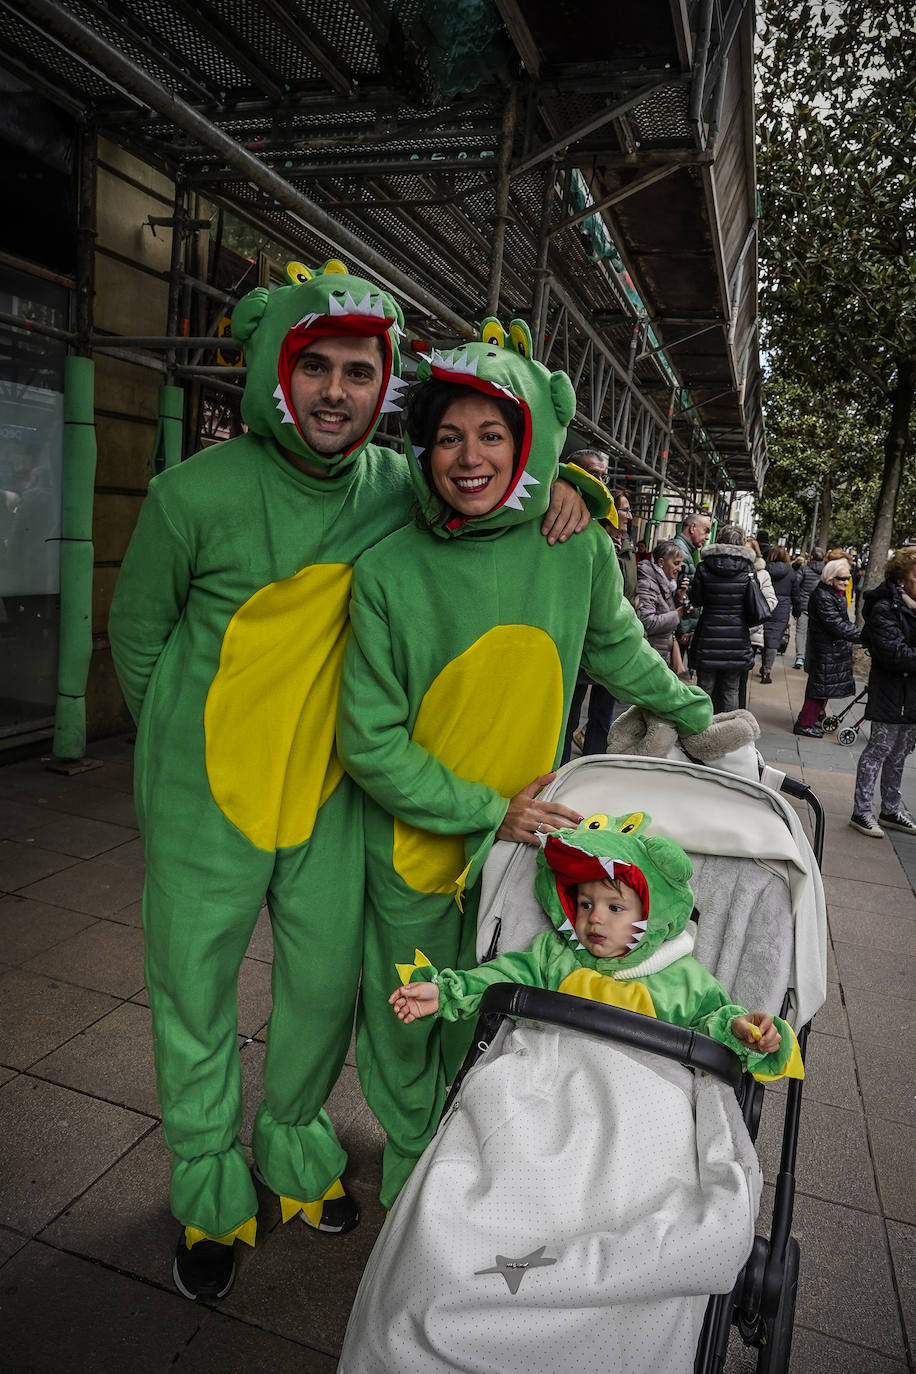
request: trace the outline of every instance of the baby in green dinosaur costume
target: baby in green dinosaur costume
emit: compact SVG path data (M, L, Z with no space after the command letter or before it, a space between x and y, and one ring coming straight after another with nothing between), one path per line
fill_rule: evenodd
M410 978L388 998L397 1016L406 1024L433 1013L450 1020L474 1016L486 989L496 983L509 982L558 991L648 1015L704 1033L734 1050L754 1077L765 1080L786 1076L803 1077L801 1057L792 1028L782 1018L736 1006L724 988L691 954L697 929L690 920L694 898L688 882L693 870L687 855L670 837L645 834L651 818L642 812L625 817L593 816L578 828L549 834L537 858L536 895L554 927L537 936L525 952L506 952L474 970L435 970L419 956L415 965L400 966L397 972Z

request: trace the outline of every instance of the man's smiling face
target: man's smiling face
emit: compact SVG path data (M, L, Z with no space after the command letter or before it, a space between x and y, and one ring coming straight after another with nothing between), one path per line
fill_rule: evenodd
M330 337L320 339L302 351L292 371L290 382L290 398L300 431L307 444L317 455L331 456L346 452L366 434L376 409L383 372L381 350L376 337Z

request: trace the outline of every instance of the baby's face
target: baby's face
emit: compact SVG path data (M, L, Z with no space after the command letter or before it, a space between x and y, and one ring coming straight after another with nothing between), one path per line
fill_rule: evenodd
M623 884L618 888L603 879L578 885L576 933L588 952L597 958L611 958L627 953L627 947L639 933L633 924L643 918L643 902L634 889Z

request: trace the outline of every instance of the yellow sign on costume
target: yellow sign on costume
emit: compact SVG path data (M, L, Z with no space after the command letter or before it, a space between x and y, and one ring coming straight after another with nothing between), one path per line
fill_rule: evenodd
M543 629L523 625L500 625L488 631L442 669L426 691L413 728L412 738L459 777L486 784L505 797L513 797L538 774L546 773L553 765L563 717L563 676L555 643ZM408 886L422 893L454 893L457 877L467 867L464 836L434 834L394 819L393 868Z
M638 980L620 981L589 968L578 968L561 982L558 990L564 993L646 1015L657 1019L654 1003L646 986Z

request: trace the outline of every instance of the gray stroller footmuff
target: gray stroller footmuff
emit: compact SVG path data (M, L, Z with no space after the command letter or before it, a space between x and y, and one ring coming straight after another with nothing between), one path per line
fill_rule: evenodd
M444 1370L480 1374L547 1374L615 1370L622 1374L682 1374L691 1369L708 1294L729 1291L750 1250L761 1187L760 1169L732 1091L717 1081L646 1053L565 1029L532 1022L514 1026L501 1034L466 1079L449 1115L408 1182L373 1251L353 1310L339 1366L340 1374L428 1374Z

